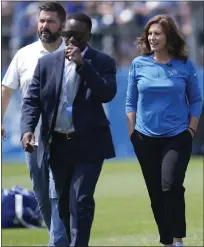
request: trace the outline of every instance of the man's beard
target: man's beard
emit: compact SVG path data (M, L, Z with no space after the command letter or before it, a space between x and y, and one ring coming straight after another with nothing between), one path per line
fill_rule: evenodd
M56 42L56 41L61 35L61 28L59 28L59 30L53 33L50 30L46 29L40 32L41 31L38 31L38 35L42 43L44 43L48 44ZM46 34L42 34L44 33L46 32Z

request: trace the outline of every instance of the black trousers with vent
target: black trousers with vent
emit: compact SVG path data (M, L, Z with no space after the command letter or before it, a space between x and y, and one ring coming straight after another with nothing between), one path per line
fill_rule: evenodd
M185 200L184 195L185 189L183 185L186 171L190 159L192 147L192 138L189 129L173 137L155 138L146 136L135 130L130 138L134 148L137 157L140 164L150 198L152 210L157 224L160 236L160 242L163 244L172 244L173 240L173 237L182 238L186 236L185 204Z

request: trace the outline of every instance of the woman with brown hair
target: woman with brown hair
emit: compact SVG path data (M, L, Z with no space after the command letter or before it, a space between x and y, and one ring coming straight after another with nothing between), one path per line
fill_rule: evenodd
M184 195L185 189L183 185L186 171L190 159L192 146L192 139L195 134L202 106L202 99L195 68L193 62L189 59L185 49L185 42L178 30L172 18L166 15L158 15L149 20L142 35L138 40L138 46L142 55L133 60L129 71L126 104L126 109L128 124L128 133L136 155L140 164L148 191L154 216L158 227L161 243L168 246L183 246L183 239L186 235L185 202Z

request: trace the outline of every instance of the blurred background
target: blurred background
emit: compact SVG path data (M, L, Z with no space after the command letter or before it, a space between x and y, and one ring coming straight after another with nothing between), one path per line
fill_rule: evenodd
M158 246L158 235L141 171L136 159L128 137L125 110L125 102L128 72L131 62L138 54L136 39L141 33L146 22L153 16L157 14L167 14L173 17L186 40L190 56L195 62L200 85L203 91L204 66L204 2L173 2L167 1L161 2L143 1L135 2L116 1L75 2L60 2L65 8L67 13L82 11L88 14L92 19L93 24L91 45L96 48L116 58L117 64L117 76L118 92L113 101L104 106L110 120L117 158L110 161L105 162L96 190L95 197L97 205L90 242L91 246ZM17 2L1 1L1 77L3 77L13 57L18 49L37 40L37 27L38 5L43 2L25 1ZM6 212L12 208L7 206L5 192L15 185L31 190L32 188L28 170L24 161L24 154L21 147L20 138L20 111L21 103L19 90L12 98L3 121L7 134L7 140L2 142L2 191L2 212ZM186 193L186 207L188 234L184 246L204 246L203 234L203 171L204 137L204 110L203 110L197 132L193 142L193 150L185 181ZM46 246L48 241L47 229L32 230L20 229L2 229L2 246ZM16 220L15 215L11 216Z
M117 95L113 101L105 106L111 125L117 156L117 158L129 158L134 156L133 150L128 139L125 112L125 100L128 70L131 62L138 54L136 39L141 33L146 22L153 16L157 14L167 14L173 17L186 40L190 57L195 61L197 69L200 84L203 90L204 40L204 20L203 13L204 9L203 2L176 2L172 1L158 2L147 1L131 2L104 1L100 2L77 1L73 2L60 2L65 8L68 13L79 11L85 12L92 18L93 26L92 30L93 37L90 43L93 47L115 57L117 64L117 75L118 91ZM41 2L37 2L31 1L27 2L23 1L19 2L2 1L1 21L2 58L2 79L10 63L17 50L37 40L37 28L38 6ZM8 162L14 160L17 162L23 161L24 157L21 147L19 127L20 115L20 93L16 92L10 103L3 122L7 131L7 141L2 143L2 154L3 162ZM193 150L193 154L200 155L204 153L204 149L203 145L204 139L204 135L201 126L204 126L203 117L203 113L197 134L194 140Z

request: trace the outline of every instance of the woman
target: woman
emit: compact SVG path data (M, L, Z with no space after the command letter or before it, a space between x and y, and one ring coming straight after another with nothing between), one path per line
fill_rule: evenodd
M158 15L149 20L142 35L138 40L139 47L141 55L133 60L129 72L126 105L126 109L128 124L128 132L136 155L140 164L150 198L153 212L158 228L160 236L160 242L167 246L183 246L183 242L182 238L186 236L185 205L184 194L185 189L183 186L185 175L191 154L192 144L192 139L195 134L202 106L201 90L200 90L194 65L185 51L185 42L181 36L173 20L168 15Z

